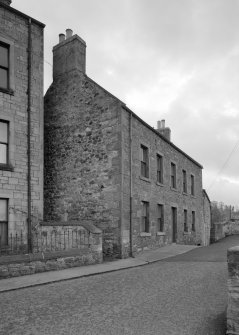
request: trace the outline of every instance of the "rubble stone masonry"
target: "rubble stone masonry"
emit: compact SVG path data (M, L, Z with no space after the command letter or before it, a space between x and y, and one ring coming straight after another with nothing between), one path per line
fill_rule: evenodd
M119 168L120 162L119 102L80 71L72 71L56 78L45 96L45 220L66 221L74 219L89 220L103 231L103 238L104 254L119 255L120 238L119 227L120 208L119 204L120 182Z
M189 244L201 244L202 226L202 167L160 135L154 130L133 114L132 119L132 196L133 200L132 209L133 239L133 250L136 252L144 249L158 247L173 242L172 237L172 215L171 211L172 207L177 208L177 214L176 243ZM129 210L130 196L129 188L130 180L129 168L130 156L130 112L122 107L123 155L123 220L122 225L124 248L124 252L126 256L129 254L129 242L130 224L129 220L130 214ZM140 151L141 145L145 146L148 150L149 156L149 177L145 178L141 176L141 162ZM145 233L141 231L142 201L149 202L149 232ZM163 179L162 183L157 183L157 153L163 158ZM163 217L164 225L164 232L159 232L157 205L163 205L164 211ZM176 165L176 188L171 188L171 161ZM183 192L183 183L182 170L186 170L187 180L187 192ZM188 230L184 232L184 210L187 210L187 222ZM190 178L192 174L194 177L194 185L195 195L191 194L191 184ZM192 228L192 211L195 211L195 232Z
M119 100L90 79L85 73L85 42L76 34L65 39L62 33L59 44L53 48L53 82L45 97L45 170L44 187L45 203L44 212L46 221L65 222L73 220L88 220L103 231L103 247L104 257L126 257L143 249L158 247L172 242L190 244L202 244L203 207L202 184L202 166L178 148L167 138L148 125L133 113ZM148 149L149 175L146 179L141 174L141 145ZM147 202L149 206L149 228L147 232L142 230L142 201ZM163 158L163 181L157 183L157 153ZM163 205L163 231L159 231L158 205ZM176 172L176 187L171 188L171 163L175 164ZM172 219L172 207L177 209L177 221L173 240ZM187 190L183 192L183 170L186 170ZM191 194L191 175L194 179L194 194ZM186 210L187 214L186 230L184 220ZM132 213L129 211L132 198ZM132 168L130 166L132 156ZM195 222L192 221L195 214Z

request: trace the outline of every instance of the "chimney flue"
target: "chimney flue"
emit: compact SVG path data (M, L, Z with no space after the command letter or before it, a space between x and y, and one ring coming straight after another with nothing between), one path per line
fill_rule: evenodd
M61 33L60 35L59 33L59 43L63 42L65 39L65 34Z
M10 6L12 2L11 0L0 0L0 3L2 3L6 5Z
M70 38L71 36L72 38L73 32L71 29L66 29L66 39Z
M76 34L72 36L72 30L67 30L68 35L65 40L65 34L59 34L59 43L53 47L53 81L59 76L65 74L65 75L71 73L71 71L80 71L85 73L86 65L86 44L84 40L83 40Z
M160 120L162 121L157 121L157 129L158 133L159 133L165 137L168 141L171 141L171 131L169 127L165 127L165 120Z

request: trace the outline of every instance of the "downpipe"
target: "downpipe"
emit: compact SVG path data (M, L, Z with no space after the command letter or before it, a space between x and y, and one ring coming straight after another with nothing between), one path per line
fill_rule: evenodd
M27 126L27 145L28 171L27 175L28 191L27 190L28 196L28 213L27 217L28 229L28 253L32 253L32 232L31 211L31 100L32 68L32 23L30 18L29 17L28 26L28 84L27 93L28 97L27 106L27 113L28 117Z

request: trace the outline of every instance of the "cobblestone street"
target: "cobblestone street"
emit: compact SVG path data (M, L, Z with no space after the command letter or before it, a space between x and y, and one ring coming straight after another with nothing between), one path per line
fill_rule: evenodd
M90 334L95 335L120 334L199 335L225 335L225 324L227 301L227 276L226 253L227 248L234 245L239 245L239 235L229 237L209 247L195 249L185 254L144 266L130 269L62 282L13 291L0 294L1 301L0 314L1 312L0 334L4 335L33 334Z

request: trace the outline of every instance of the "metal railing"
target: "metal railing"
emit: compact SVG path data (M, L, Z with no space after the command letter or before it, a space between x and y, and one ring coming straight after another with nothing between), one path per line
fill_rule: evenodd
M63 231L58 231L54 230L50 231L46 231L34 232L32 236L33 253L43 252L60 251L77 248L81 248L90 247L91 243L91 233L86 230L75 230L67 229ZM8 255L23 254L28 253L27 234L22 232L14 234L9 234L8 241L2 241L1 236L0 237L0 256L4 255Z

